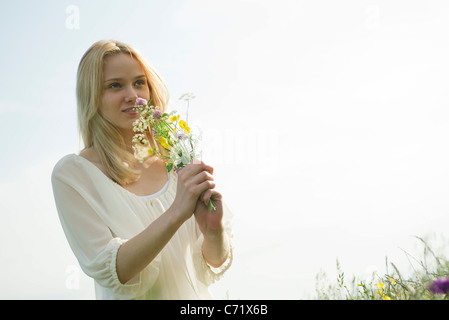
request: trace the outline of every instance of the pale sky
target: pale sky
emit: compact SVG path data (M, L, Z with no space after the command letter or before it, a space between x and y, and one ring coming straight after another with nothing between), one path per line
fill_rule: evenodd
M0 299L94 299L93 280L82 274L62 232L54 204L50 180L51 170L59 158L81 149L76 124L75 77L80 57L98 39L118 39L136 47L160 73L170 90L172 109L184 112L186 107L177 98L187 91L196 95L189 109L189 121L203 132L204 160L214 166L217 185L235 216L234 227L235 258L233 265L221 282L210 289L217 298L246 299L299 299L314 296L316 274L323 269L333 281L337 257L347 275L363 275L374 269L384 272L386 256L404 269L410 267L402 250L413 251L416 243L412 235L445 234L449 223L449 151L447 144L449 133L449 4L445 1L397 1L355 0L351 1L247 0L81 1L3 1L0 7L0 38L2 42L0 65L0 139L3 151L0 160Z

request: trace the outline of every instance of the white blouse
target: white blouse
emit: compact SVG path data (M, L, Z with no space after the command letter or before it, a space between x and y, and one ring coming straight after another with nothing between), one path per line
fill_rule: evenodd
M168 175L168 179L167 181L162 188L158 191L156 193L144 196L140 196L147 199L149 199L156 198L164 194L168 188L168 187L170 184L170 175Z
M183 224L157 256L137 275L126 283L121 285L116 272L116 255L120 245L139 233L149 225L168 209L174 200L176 194L177 176L174 172L170 173L166 187L148 198L135 195L114 182L92 163L79 155L72 154L64 157L55 165L52 175L52 182L55 201L61 223L68 241L83 271L95 280L96 299L212 299L207 286L220 278L232 263L232 248L228 258L220 268L209 267L202 254L201 247L204 239L193 216ZM231 226L232 214L224 204L224 225L228 236L232 239Z

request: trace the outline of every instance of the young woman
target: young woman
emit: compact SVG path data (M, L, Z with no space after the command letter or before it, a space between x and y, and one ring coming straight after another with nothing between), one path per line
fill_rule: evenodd
M97 299L210 299L208 286L220 277L232 262L232 251L230 243L230 213L222 201L222 196L215 189L212 167L200 161L188 165L178 172L168 174L161 159L154 157L142 164L134 158L132 146L133 123L138 116L133 107L137 98L151 99L152 103L165 110L168 100L167 90L163 82L152 67L130 46L117 41L99 41L91 46L81 59L77 76L77 95L79 128L85 147L79 155L73 154L63 157L56 165L52 174L53 191L61 223L69 243L84 272L95 280L96 295ZM208 210L209 199L213 200L217 208L213 213ZM154 147L158 145L152 137L148 137Z

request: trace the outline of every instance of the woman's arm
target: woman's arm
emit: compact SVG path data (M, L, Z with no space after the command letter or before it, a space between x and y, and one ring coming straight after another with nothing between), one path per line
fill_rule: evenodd
M194 211L199 196L208 189L214 188L215 184L212 177L212 168L203 163L186 165L178 174L178 181L176 197L171 207L157 219L141 232L121 245L117 253L116 266L117 274L119 281L123 284L130 280L151 262L164 247L183 223L190 218ZM220 241L212 241L216 246Z
M171 206L169 209L140 233L121 245L118 251L116 261L116 268L119 281L123 284L130 280L150 263L165 246L184 221L178 217Z
M208 264L215 268L219 267L225 262L229 255L230 246L229 245L229 240L227 234L222 230L218 235L205 237L203 242L202 249L203 255Z
M198 200L195 209L195 216L198 226L204 237L204 240L202 246L202 252L205 259L212 267L217 268L221 266L226 260L229 254L230 246L229 240L223 224L223 206L221 194L212 189L207 189L199 200ZM208 207L209 199L212 199L216 207L215 211L211 212Z

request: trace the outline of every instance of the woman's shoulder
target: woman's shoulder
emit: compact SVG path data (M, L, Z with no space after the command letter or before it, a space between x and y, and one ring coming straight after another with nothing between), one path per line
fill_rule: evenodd
M59 176L78 175L83 171L86 171L86 169L89 165L89 160L83 156L73 153L72 154L68 154L62 157L55 165L53 169L52 176L55 177Z
M67 179L74 175L79 174L79 169L80 165L76 154L69 154L62 157L55 165L52 172L51 177L52 182L59 181L67 181Z
M80 152L79 157L84 158L81 160L86 160L98 168L102 173L108 177L110 177L109 176L98 155L97 151L92 147L84 149Z
M73 164L77 162L79 156L73 153L72 154L68 154L64 156L60 159L58 161L55 165L53 170L60 170L60 169Z

